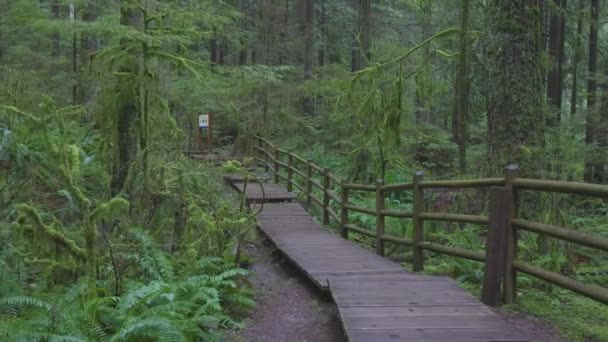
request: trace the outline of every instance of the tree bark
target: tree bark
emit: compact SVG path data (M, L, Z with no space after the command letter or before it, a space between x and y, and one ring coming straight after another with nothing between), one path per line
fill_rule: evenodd
M469 69L468 62L468 44L469 17L470 5L470 0L461 0L461 29L459 35L459 55L456 80L455 81L455 89L456 93L455 102L455 110L452 122L453 139L459 145L459 170L462 175L466 172L467 125L468 100L469 92L469 84L468 73Z
M547 118L547 126L554 127L558 124L561 119L560 111L562 105L563 75L563 71L565 32L565 17L563 13L567 8L567 4L566 0L557 0L558 9L552 8L549 23L549 44L548 51L551 62L551 67L547 76L547 97L550 113Z
M304 26L305 36L305 42L304 71L304 80L308 81L313 79L314 46L314 0L304 0L305 10ZM303 101L303 111L305 116L312 116L314 113L314 106L313 99L309 96L304 96Z
M491 29L488 38L489 87L488 130L488 162L490 174L502 174L504 167L509 164L526 164L523 151L542 144L544 131L543 102L543 76L541 59L542 53L542 22L540 12L541 0L521 0L503 1L495 0L490 8ZM532 165L524 165L524 168L533 174Z
M355 33L353 39L352 51L351 70L355 72L366 67L367 63L371 58L370 52L371 42L371 0L353 0L352 3L355 10L358 15L355 21L357 23L354 31Z
M417 103L416 120L417 124L424 122L430 122L431 120L432 74L431 53L430 44L427 44L423 49L423 54L422 58L423 67L421 71L416 77L416 105ZM422 28L422 34L424 40L431 37L433 33L432 28L432 0L422 0L421 4L422 20L421 24Z
M597 93L597 61L598 39L599 0L591 0L591 18L589 36L589 52L587 92L588 92L587 104L585 142L589 149L595 142L595 130L597 111L595 107ZM593 182L597 180L594 171L594 155L588 155L585 162L584 177L587 182Z
M56 57L60 55L61 43L61 37L59 32L53 32L51 35L51 56ZM60 16L60 5L58 0L51 0L50 7L52 16L56 20L58 20Z
M116 122L117 136L118 162L112 175L111 186L112 196L115 196L123 190L132 164L136 156L137 140L135 123L137 118L138 111L137 106L139 89L133 89L117 81L116 88L118 107ZM120 25L140 27L142 19L142 14L140 10L133 7L127 1L123 1L121 7ZM132 61L124 63L120 68L120 72L135 74L139 72L140 66ZM121 45L124 46L129 42L125 39L121 39Z
M585 0L579 0L577 18L578 16L577 24L575 42L574 47L574 51L572 59L572 72L571 70L572 78L571 101L570 114L573 118L577 113L578 91L578 67L582 58L582 44L581 40L583 27L583 13L585 6Z

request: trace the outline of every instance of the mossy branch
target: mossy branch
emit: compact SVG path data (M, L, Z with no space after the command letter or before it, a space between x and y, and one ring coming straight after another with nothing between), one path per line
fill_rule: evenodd
M28 219L53 241L58 244L64 247L74 256L85 261L87 258L86 250L78 246L76 242L50 226L45 224L36 209L26 204L20 204L16 206L17 210Z

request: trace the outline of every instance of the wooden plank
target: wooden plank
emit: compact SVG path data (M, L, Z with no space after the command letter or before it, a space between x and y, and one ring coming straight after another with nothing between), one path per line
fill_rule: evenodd
M510 327L510 323L492 316L435 316L431 319L428 317L344 317L344 324L351 329L367 329L371 330L386 329L431 329L435 328L448 329L477 328L506 328Z
M425 307L341 307L340 310L341 314L345 317L424 317L447 316L497 316L491 309L483 305L476 305L474 306L447 306Z
M434 329L397 329L375 330L347 330L350 342L367 342L371 341L376 342L415 341L457 342L489 342L526 341L517 330L509 327L507 328L474 328L444 329L440 328Z

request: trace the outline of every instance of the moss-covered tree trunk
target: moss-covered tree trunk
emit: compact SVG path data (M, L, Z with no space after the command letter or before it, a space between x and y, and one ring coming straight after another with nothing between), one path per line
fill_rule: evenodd
M591 0L591 18L589 36L589 57L588 68L587 97L586 130L585 142L588 148L595 150L593 146L596 142L596 136L597 115L598 111L596 107L597 87L597 80L598 30L599 8L599 0ZM584 177L587 182L597 182L598 180L595 170L595 162L596 156L592 153L588 153L585 162Z
M572 58L571 72L572 78L571 98L570 109L570 114L573 118L577 113L578 93L578 67L582 59L583 52L581 51L582 45L583 16L582 12L584 11L585 5L585 0L579 0L578 4L577 23L576 33L574 41L574 52Z
M543 102L543 85L544 81L541 63L542 46L540 0L515 0L509 1L495 0L489 9L491 28L488 38L489 97L488 120L488 152L489 172L493 174L501 174L504 167L511 163L524 163L525 151L532 147L542 144L544 127ZM522 165L530 172L531 165Z
M417 108L416 113L416 123L430 123L432 119L431 114L432 82L432 72L431 49L430 44L426 44L422 50L422 61L423 67L416 77L416 104ZM420 5L421 17L422 39L427 39L433 35L432 22L432 0L421 0Z
M459 36L459 52L457 72L455 83L455 111L453 115L452 125L453 139L459 146L459 170L461 174L465 173L466 169L467 128L467 120L469 89L469 82L468 73L469 71L468 58L469 45L468 40L470 2L471 0L462 0L461 5L461 30Z
M563 13L567 8L567 0L556 0L557 8L550 8L549 41L548 53L551 60L551 67L547 76L547 98L550 112L547 118L547 126L556 126L561 119L560 111L562 106L563 74L564 51L565 35L565 23L566 19Z
M123 190L128 176L131 165L136 156L137 148L137 139L135 123L138 116L138 96L139 88L135 86L136 82L128 82L126 84L117 79L116 85L117 103L116 119L117 141L117 160L112 177L111 184L112 195L115 196ZM121 25L139 27L141 24L142 15L141 11L126 1L122 3L121 12L121 17L120 21ZM136 56L132 58L127 58L120 68L121 73L133 75L131 79L135 79L139 71L139 62ZM129 44L129 40L123 39L121 45L126 48Z
M304 22L304 80L309 81L313 79L314 48L314 0L304 0L305 11ZM303 98L303 109L304 115L309 116L314 115L314 104L313 100L310 96L306 95Z

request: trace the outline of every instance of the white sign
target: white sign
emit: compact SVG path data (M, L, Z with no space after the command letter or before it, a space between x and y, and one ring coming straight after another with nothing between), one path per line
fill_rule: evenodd
M204 115L199 115L199 128L209 128L209 115L207 114L202 114Z

